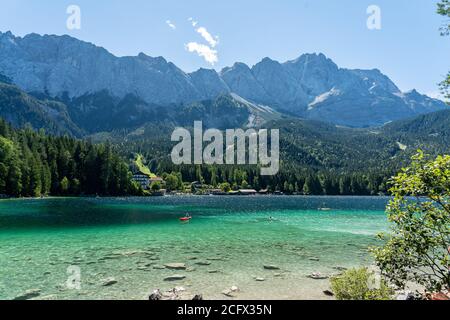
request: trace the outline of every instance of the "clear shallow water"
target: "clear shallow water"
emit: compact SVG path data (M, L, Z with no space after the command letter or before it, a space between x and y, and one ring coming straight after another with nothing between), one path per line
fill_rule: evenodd
M366 248L378 244L375 235L388 228L384 211L388 198L363 197L265 197L174 197L152 198L15 200L0 201L0 299L11 299L30 289L41 289L41 299L142 299L153 289L167 290L176 286L182 286L191 293L202 293L206 299L221 299L223 290L235 285L242 289L236 297L244 299L296 299L325 298L321 291L328 288L328 280L310 280L306 276L316 271L326 275L336 274L336 267L356 267L372 263ZM81 290L73 290L66 287L67 269L72 264L81 269ZM176 271L158 268L167 263L185 263L189 269ZM162 279L175 274L185 275L186 279L176 282L167 282ZM190 224L182 224L177 220L188 211L194 218ZM118 283L107 287L102 286L103 280L113 276ZM275 265L281 269L276 271L264 270L263 265ZM262 277L266 280L258 283L254 277ZM211 264L206 266L196 264L205 261ZM321 211L317 208L330 208L330 211Z

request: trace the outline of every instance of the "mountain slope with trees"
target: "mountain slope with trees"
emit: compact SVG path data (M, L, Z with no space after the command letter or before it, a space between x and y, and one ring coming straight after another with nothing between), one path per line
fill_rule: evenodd
M24 196L36 197L50 195L108 195L112 196L123 195L136 195L142 193L138 186L132 180L128 165L114 151L112 146L107 144L94 145L90 143L65 136L57 137L46 135L43 130L36 132L30 127L18 130L9 126L4 120L0 119L0 194L17 197Z
M38 129L44 128L47 132L59 135L66 133L75 136L81 136L83 132L71 119L67 107L62 103L48 99L41 100L26 93L15 85L10 83L6 77L0 75L0 116L17 127L22 127L26 124L30 124L33 128Z

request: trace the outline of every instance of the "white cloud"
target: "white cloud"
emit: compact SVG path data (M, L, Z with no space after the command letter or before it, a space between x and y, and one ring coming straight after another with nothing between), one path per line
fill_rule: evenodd
M190 21L193 27L196 27L198 24L198 22L196 21L191 17L187 20Z
M218 52L210 47L206 45L197 43L198 42L191 42L185 45L186 49L186 50L192 53L194 52L205 59L205 61L212 65L213 65L218 62Z
M186 50L192 53L197 53L199 56L204 58L206 62L212 65L218 62L218 51L214 49L219 43L219 36L212 36L205 27L197 27L198 23L194 18L190 17L188 20L194 28L196 32L200 34L203 39L208 43L207 45L196 42L191 42L185 45Z
M218 41L218 36L214 37L208 32L206 28L202 27L199 27L199 28L195 30L207 41L212 48L213 48L217 45Z
M176 28L175 24L174 24L169 20L167 20L166 23L171 29L176 30Z

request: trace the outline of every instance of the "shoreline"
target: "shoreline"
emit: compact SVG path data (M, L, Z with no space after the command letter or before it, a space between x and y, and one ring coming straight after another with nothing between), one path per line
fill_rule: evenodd
M374 198L391 198L391 195L294 195L282 194L284 195L270 194L247 195L229 194L230 195L222 194L219 195L207 194L200 195L196 194L188 194L172 194L149 196L97 196L93 195L85 196L57 196L35 197L4 197L0 198L0 202L2 201L15 200L41 200L64 199L144 199L165 198L180 197L178 198L187 197L218 197L216 198L225 197L248 198L272 197L277 198L284 198L282 197L290 198L294 197L305 198Z

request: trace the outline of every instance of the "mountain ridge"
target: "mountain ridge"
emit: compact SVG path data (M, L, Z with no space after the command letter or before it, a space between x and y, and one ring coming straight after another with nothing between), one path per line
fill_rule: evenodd
M281 63L266 57L252 67L242 63L237 63L218 72L213 69L200 69L188 74L162 57L151 57L143 53L133 56L117 57L100 46L68 36L30 34L23 37L16 37L10 32L0 33L0 72L27 92L44 92L53 98L67 95L72 99L106 90L114 97L121 99L131 94L150 104L160 105L181 104L214 99L223 94L235 94L252 103L269 106L279 112L291 114L304 118L325 121L344 126L357 127L379 126L389 122L421 114L442 110L445 105L442 101L430 98L417 92L404 93L385 75L378 69L367 70L339 68L331 59L322 54L303 54L299 58Z

